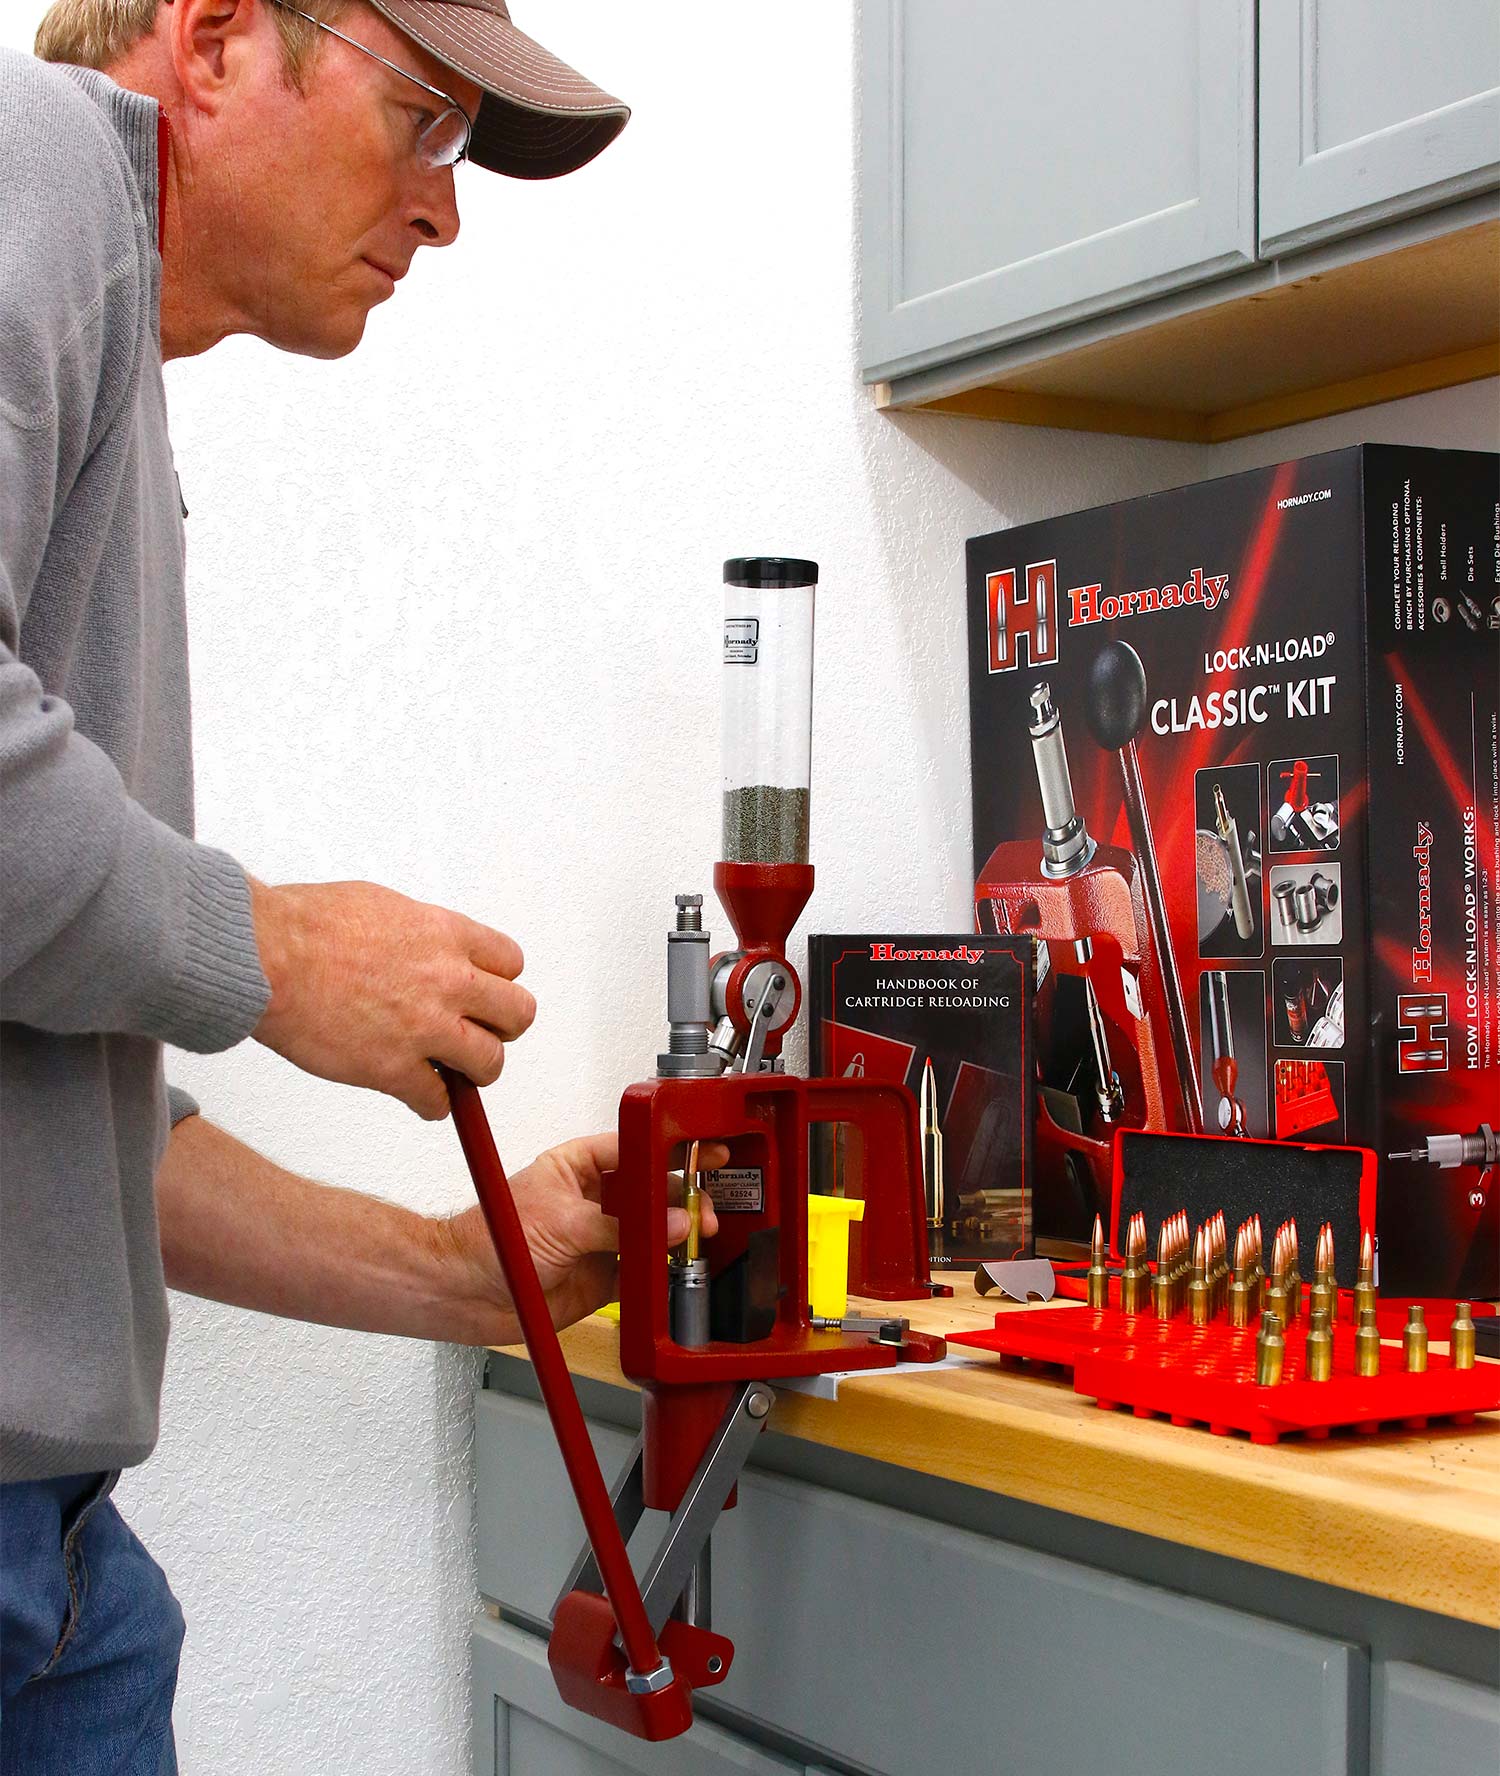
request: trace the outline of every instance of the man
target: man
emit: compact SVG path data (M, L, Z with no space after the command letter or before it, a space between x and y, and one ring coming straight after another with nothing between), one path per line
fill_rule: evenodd
M175 1770L170 1714L183 1621L162 1575L107 1501L117 1470L145 1459L155 1442L167 1319L164 1283L242 1306L341 1326L474 1343L512 1341L518 1328L477 1209L441 1222L289 1174L215 1127L162 1081L162 1043L212 1053L251 1035L309 1073L390 1093L429 1119L448 1111L435 1060L488 1084L535 1013L512 938L369 883L265 886L223 853L193 841L181 520L160 368L242 331L306 356L347 354L422 246L449 245L459 232L452 169L461 158L519 177L556 177L586 163L623 128L627 110L518 32L497 0L58 0L38 34L40 60L0 54L0 754L4 855L0 879L0 1340L0 1766L34 1775ZM615 1162L611 1137L555 1148L513 1180L529 1239L559 1325L610 1298L617 1230L597 1207L600 1174Z

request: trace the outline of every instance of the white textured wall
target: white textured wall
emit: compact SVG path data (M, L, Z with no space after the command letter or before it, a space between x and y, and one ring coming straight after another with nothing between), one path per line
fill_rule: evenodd
M452 252L425 255L349 361L291 361L244 340L168 372L177 459L188 505L200 831L270 880L366 877L457 906L518 936L541 1014L487 1102L507 1161L609 1120L620 1086L646 1069L659 1043L662 932L673 892L707 885L718 837L716 627L722 557L764 550L820 560L812 926L966 927L968 822L961 540L976 531L1365 438L1497 448L1496 384L1483 384L1214 449L875 413L854 372L852 5L783 0L737 9L687 0L525 0L520 21L636 105L630 129L594 168L553 186L461 175L465 234ZM170 1573L190 1620L177 1721L185 1776L456 1776L467 1768L467 1626L473 1599L467 1442L476 1361L467 1354L286 1324L178 1298L159 1452L120 1487L122 1505ZM453 1135L382 1099L321 1084L249 1045L174 1068L215 1119L292 1166L434 1211L463 1205L469 1189ZM42 6L14 0L0 34L21 44Z

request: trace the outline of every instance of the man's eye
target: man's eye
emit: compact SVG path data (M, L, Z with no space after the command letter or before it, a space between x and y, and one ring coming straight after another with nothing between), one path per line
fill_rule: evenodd
M414 134L419 137L435 120L435 114L428 109L420 107L408 107L409 113L413 120Z

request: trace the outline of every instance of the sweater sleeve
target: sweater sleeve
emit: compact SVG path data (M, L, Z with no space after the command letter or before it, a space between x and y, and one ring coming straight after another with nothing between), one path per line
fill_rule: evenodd
M48 551L66 555L72 539L55 533L66 493L87 465L117 393L107 385L102 335L121 244L88 227L44 229L36 216L36 182L0 157L0 571L0 1014L51 1033L133 1033L203 1053L226 1048L251 1033L270 993L258 960L246 874L233 859L176 831L133 799L109 755L78 731L70 705L48 691L21 655L21 627Z

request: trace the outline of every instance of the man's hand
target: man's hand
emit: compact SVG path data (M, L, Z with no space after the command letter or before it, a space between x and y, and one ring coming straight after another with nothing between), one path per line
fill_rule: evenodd
M447 1064L482 1086L493 1082L502 1070L505 1043L523 1034L535 1016L535 1000L516 980L523 966L522 950L511 938L464 916L365 882L268 886L249 880L257 944L272 993L254 1037L304 1070L339 1083L367 1086L398 1098L426 1119L438 1120L448 1112L447 1091L430 1062Z
M168 1285L208 1298L285 1317L379 1333L471 1344L511 1344L521 1337L510 1298L478 1207L447 1220L432 1218L361 1193L322 1184L285 1170L195 1114L175 1126L155 1182L163 1258ZM545 1153L511 1180L517 1206L557 1326L581 1317L613 1297L617 1225L597 1207L602 1173L617 1161L616 1137L609 1135L577 1139ZM704 1142L699 1153L703 1170L727 1163L728 1148ZM679 1244L687 1234L686 1212L673 1208L668 1215L667 1240ZM718 1229L710 1200L702 1204L704 1235Z
M618 1165L618 1136L610 1133L576 1139L549 1150L508 1180L555 1327L563 1328L616 1298L618 1223L599 1208L602 1175ZM521 1339L513 1303L480 1209L477 1205L437 1225L463 1275L468 1275L467 1308L455 1304L460 1320L447 1335L457 1343L508 1344ZM680 1244L688 1234L687 1211L676 1206L667 1210L667 1246ZM707 1171L728 1163L728 1147L703 1142L699 1156L700 1170ZM703 1237L711 1237L719 1227L711 1199L705 1193L701 1208Z

